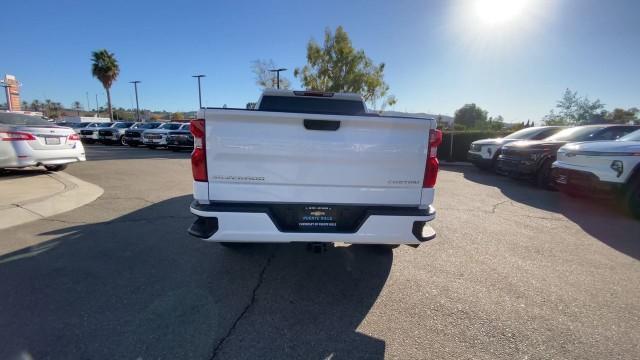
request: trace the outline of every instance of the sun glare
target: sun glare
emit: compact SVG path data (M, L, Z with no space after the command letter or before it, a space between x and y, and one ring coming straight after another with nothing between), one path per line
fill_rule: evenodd
M475 2L476 12L479 18L485 23L489 25L496 25L506 23L517 19L522 14L528 0L476 0Z

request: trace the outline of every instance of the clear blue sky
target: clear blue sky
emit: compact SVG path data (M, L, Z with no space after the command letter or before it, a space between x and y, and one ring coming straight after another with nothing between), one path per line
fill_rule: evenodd
M135 103L130 80L140 80L140 107L173 111L194 110L197 106L197 89L192 74L203 73L203 104L210 106L240 106L257 99L259 92L249 67L254 59L273 59L278 65L292 69L305 63L305 47L310 38L321 40L325 27L344 26L356 47L364 49L375 62L386 62L386 80L399 100L394 110L451 114L464 103L474 102L488 110L491 115L503 115L507 121L538 120L551 109L566 87L593 98L599 98L610 108L640 106L640 0L529 0L514 14L477 3L485 0L289 1L162 1L158 0L96 1L3 1L0 30L3 35L0 74L14 74L22 83L22 96L27 100L50 98L68 105L76 99L86 105L85 92L89 92L92 105L97 92L102 102L107 101L100 85L90 74L90 51L104 47L116 54L121 66L120 78L112 87L114 105L130 108ZM300 86L289 70L287 74L296 88Z

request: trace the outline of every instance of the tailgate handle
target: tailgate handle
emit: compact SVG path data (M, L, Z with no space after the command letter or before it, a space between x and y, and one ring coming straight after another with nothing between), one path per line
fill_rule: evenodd
M323 120L303 119L304 127L308 130L334 131L338 130L340 126L340 121L328 120Z

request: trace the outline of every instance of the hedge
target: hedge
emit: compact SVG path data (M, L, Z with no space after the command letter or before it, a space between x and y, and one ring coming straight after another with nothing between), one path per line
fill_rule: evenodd
M505 136L511 133L510 131L453 131L453 157L450 156L451 152L451 139L452 132L448 131L443 131L443 140L441 144L438 148L438 158L442 161L467 161L467 153L472 142L477 140L489 138L496 138Z

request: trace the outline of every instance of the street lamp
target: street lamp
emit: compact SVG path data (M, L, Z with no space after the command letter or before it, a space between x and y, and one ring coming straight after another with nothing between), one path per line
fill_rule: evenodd
M197 74L199 75L194 75L191 77L197 78L198 84L199 105L199 108L202 108L201 91L201 79L202 77L206 77L206 75L202 74Z
M142 81L134 81L128 82L134 84L135 93L136 101L136 118L137 122L140 122L139 107L138 99L137 84L141 82Z
M284 68L280 68L276 69L272 69L268 70L271 72L275 72L277 77L277 89L280 89L280 81L279 74L281 71L285 71L288 69Z

